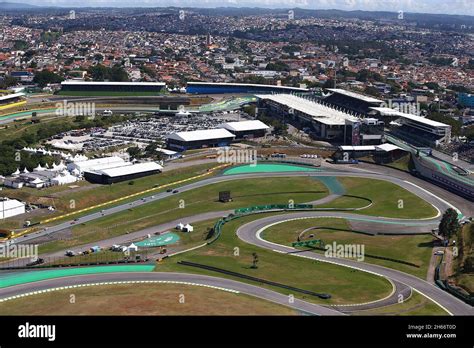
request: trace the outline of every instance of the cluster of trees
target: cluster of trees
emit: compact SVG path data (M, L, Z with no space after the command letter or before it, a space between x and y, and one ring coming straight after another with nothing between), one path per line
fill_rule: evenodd
M64 79L63 77L53 72L47 70L43 70L43 71L38 72L35 74L33 82L37 83L41 88L42 88L52 83L59 83L63 81Z
M116 65L111 68L105 66L100 64L94 65L96 66L92 66L88 69L88 73L92 76L93 81L104 81L106 80L116 82L124 82L129 81L128 75L126 71L120 66Z
M17 85L18 81L17 79L11 76L5 76L0 82L0 89L6 89L12 86L13 86Z
M265 115L260 115L258 118L259 120L268 125L273 127L274 129L273 133L276 135L284 136L288 134L288 126L287 124L276 119Z
M365 82L370 81L383 82L386 80L381 75L375 72L369 71L371 70L362 69L364 70L361 70L357 73L356 78L358 81Z
M380 97L381 95L378 89L372 86L368 86L364 89L364 93L377 97Z
M164 159L164 154L156 149L160 148L160 147L157 141L146 146L146 147L143 152L143 150L136 146L130 147L127 149L127 153L129 154L132 159L147 158L151 158L158 161Z
M464 272L474 272L474 250L473 245L474 241L472 237L474 234L474 225L472 222L469 227L468 233L467 237L466 235L460 238L459 248L460 246L460 257L462 254L464 261L463 268Z
M14 44L13 45L13 49L16 50L21 50L23 51L27 49L29 45L28 44L26 41L22 40L15 40Z
M448 66L452 64L453 63L453 59L452 58L438 57L432 57L427 60L434 65L439 66Z
M6 145L0 144L0 153L2 153L2 156L0 156L0 175L6 176L11 174L18 169L22 169L26 168L30 171L32 170L40 164L43 166L47 165L52 165L55 159L51 156L46 156L38 154L33 154L15 149L13 146Z
M289 66L285 63L281 61L275 61L277 62L267 64L266 68L265 68L266 70L275 71L288 71L290 70Z
M445 238L448 239L455 235L458 231L460 227L460 225L458 219L458 214L454 209L450 208L446 210L446 211L443 215L441 220L439 224L439 234Z
M302 49L301 46L293 45L286 45L288 46L283 46L282 49L284 52L289 53L301 52Z

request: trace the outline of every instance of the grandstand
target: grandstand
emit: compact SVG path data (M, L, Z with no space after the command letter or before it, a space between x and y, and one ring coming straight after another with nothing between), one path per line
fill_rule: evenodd
M61 82L61 94L76 93L88 93L92 92L99 93L147 93L156 94L160 93L166 84L162 82L113 82L91 81L83 81L69 80Z
M324 99L324 102L336 107L342 108L348 112L351 112L367 116L370 111L372 107L381 107L384 103L383 101L375 98L358 93L341 89L333 88L327 90L333 93Z
M305 127L310 129L313 136L320 139L335 141L356 145L360 145L360 130L361 122L359 118L352 115L311 97L304 97L288 94L267 94L265 95L257 95L259 102L259 111L265 111L273 116L278 116L282 118L286 121L293 121L301 127Z
M202 82L188 82L187 85L186 92L192 94L224 94L228 93L239 94L271 93L291 93L293 92L306 93L310 91L305 88L300 88L283 86L237 83L224 83Z
M377 112L380 117L387 118L392 120L390 129L390 133L413 145L420 146L425 146L436 147L441 144L448 144L451 140L451 126L446 124L415 115L401 112L390 108L380 107L372 107L371 109Z
M26 104L25 95L24 93L14 93L12 94L8 94L0 96L0 110L9 108L19 106Z

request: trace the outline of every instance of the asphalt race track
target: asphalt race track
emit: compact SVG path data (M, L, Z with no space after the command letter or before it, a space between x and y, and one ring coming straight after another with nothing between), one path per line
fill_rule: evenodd
M434 285L427 282L415 276L396 270L372 264L339 258L328 258L323 255L315 253L311 251L301 251L297 249L263 240L260 235L263 230L273 224L297 218L314 217L320 215L306 212L301 212L297 213L293 213L282 216L272 216L253 221L242 226L236 231L239 238L247 243L278 252L295 256L326 262L357 269L385 277L393 282L404 284L416 290L416 291L429 298L441 306L452 315L474 315L474 310L471 306L452 296Z
M98 284L104 282L157 281L164 281L184 283L190 283L187 285L201 285L236 291L237 292L260 298L289 307L305 313L316 315L342 315L342 313L334 309L311 303L294 298L290 301L289 296L277 292L252 285L227 279L201 275L181 273L138 272L137 272L131 273L111 273L88 275L76 276L46 280L38 282L23 284L0 289L0 298L6 298L20 294L26 294L47 289L53 289L84 284Z
M416 185L411 184L404 180L374 173L362 172L347 172L330 170L316 173L300 172L278 173L258 173L217 176L209 178L179 187L179 192L184 192L216 183L234 180L267 177L299 177L303 176L310 177L326 176L371 178L375 179L388 181L398 185L417 195L428 202L441 211L453 206L446 201L431 194L426 190ZM93 213L77 218L77 221L69 220L41 231L33 233L16 238L12 238L11 241L22 243L33 240L39 237L50 235L68 228L75 224L80 224L102 218L102 214L109 215L121 212L131 208L135 208L153 201L157 201L175 195L170 192L162 192L151 195L144 200L138 199L130 203L122 204ZM435 226L438 224L440 215L431 219L415 220L379 218L375 217L373 218L380 221L388 220L408 225ZM425 232L430 231L425 229Z
M389 218L357 214L349 211L325 211L297 212L263 218L246 224L240 227L237 232L239 238L248 243L277 252L336 264L342 266L355 268L384 277L391 281L395 291L385 299L355 306L335 306L330 308L295 299L294 304L289 304L287 296L258 287L225 279L180 273L137 273L105 274L71 277L31 283L0 289L0 298L31 292L47 288L64 286L89 282L96 283L104 281L151 280L172 280L186 282L201 282L208 285L232 289L288 306L308 313L320 315L332 315L364 308L373 308L395 303L396 295L401 293L408 297L412 289L433 300L453 315L474 315L473 308L444 291L421 279L403 272L371 264L344 259L329 259L319 254L309 251L300 251L289 247L268 242L259 237L260 232L269 225L293 218L334 217L363 222L367 226L373 225L375 231L383 225L385 231L390 231L390 226L403 226L407 233L428 232L438 225L442 212L449 208L459 208L459 213L468 216L472 216L472 207L461 198L444 190L437 190L437 195L430 193L432 185L416 178L407 178L404 172L398 177L397 171L380 173L352 168L348 171L339 170L329 167L320 172L263 173L241 174L212 177L179 187L179 192L183 192L219 182L262 177L324 176L369 178L389 181L406 189L433 205L439 211L436 217L419 220ZM119 213L125 210L172 196L174 193L162 192L149 197L113 207L78 218L74 223L78 224L99 219L104 215ZM14 242L23 243L47 235L54 237L54 233L70 228L73 221L67 221L38 232L17 238ZM165 229L175 225L174 221L123 236L115 237L116 241L144 236L152 231ZM190 222L203 221L228 215L229 211L222 211L201 214L185 219ZM455 206L448 202L454 202Z

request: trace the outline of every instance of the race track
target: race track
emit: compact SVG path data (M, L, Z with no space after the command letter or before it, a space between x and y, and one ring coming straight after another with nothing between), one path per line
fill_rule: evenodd
M49 289L56 289L69 286L73 286L85 284L98 284L104 282L124 282L147 281L161 281L176 282L191 285L200 285L225 289L263 299L292 308L299 311L314 315L342 315L342 313L334 309L300 300L274 291L248 284L227 279L201 275L181 273L138 272L131 272L129 273L108 273L76 276L51 279L38 282L23 284L0 289L0 299L4 299L22 294L24 295Z
M332 315L364 308L374 308L395 303L396 296L401 293L405 296L409 296L411 288L434 301L452 315L474 315L473 308L433 285L421 279L403 272L371 264L344 259L329 259L319 254L309 251L300 251L289 247L268 242L259 237L261 231L269 225L293 218L334 217L363 222L368 225L373 225L375 231L384 225L384 232L390 231L390 226L395 226L394 231L399 233L399 227L403 226L406 233L414 234L429 231L438 225L442 212L449 208L457 208L448 202L451 193L443 193L443 198L431 193L419 182L415 184L408 180L389 175L359 170L346 171L329 169L321 172L261 173L241 174L212 177L179 187L179 193L220 182L263 177L315 177L322 176L370 178L389 181L406 189L433 205L439 213L430 218L419 220L390 218L364 215L348 211L326 211L294 212L289 214L266 217L246 224L240 227L237 232L238 237L247 243L277 252L336 264L341 266L354 268L384 277L392 282L395 291L388 297L372 303L364 304L360 307L355 306L327 308L296 299L293 308L312 314L323 315ZM177 273L145 273L105 274L64 278L26 284L0 289L0 298L51 287L63 286L85 281L93 282L108 281L143 280L152 279L161 280L172 279L189 282L200 281L204 284L226 287L254 296L260 297L281 304L288 305L288 297L265 289L242 283L219 278ZM79 218L75 223L89 222L111 214L119 213L125 210L172 196L170 192L162 192L149 197L106 209L102 212L92 213ZM50 235L71 227L71 221L67 221L42 231L19 238L16 242L24 243L45 235ZM190 222L204 221L226 215L231 211L222 211L196 215L185 219ZM144 236L152 230L150 228L125 236L120 236L115 238L126 238ZM156 231L174 225L175 221L152 228ZM462 210L459 215L472 213Z

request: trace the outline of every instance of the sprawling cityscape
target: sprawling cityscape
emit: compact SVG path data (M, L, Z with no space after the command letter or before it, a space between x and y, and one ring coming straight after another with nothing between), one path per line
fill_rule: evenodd
M194 328L182 343L222 343L191 339L221 325L238 325L230 318L245 317L249 325L274 318L275 329L293 327L298 330L330 327L327 315L351 319L345 344L356 334L360 344L378 344L382 338L394 343L472 345L472 320L474 311L474 13L469 1L454 1L451 6L432 0L406 1L268 1L263 4L245 2L143 1L128 5L118 1L43 1L0 2L0 314L7 332L0 334L0 346L25 346L36 343L69 343L66 332L84 339L73 327L73 317L96 323L87 336L103 345L118 329L100 335L106 315L126 329L138 324L130 318L142 318L147 331L157 325L173 333L159 341L177 340L176 316ZM378 336L362 328L383 323ZM318 321L296 322L294 316L308 316ZM203 316L210 320L208 326L198 320Z

